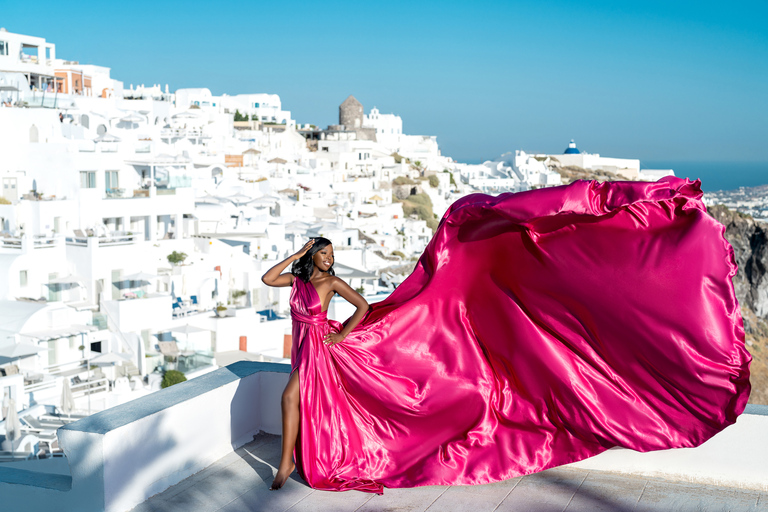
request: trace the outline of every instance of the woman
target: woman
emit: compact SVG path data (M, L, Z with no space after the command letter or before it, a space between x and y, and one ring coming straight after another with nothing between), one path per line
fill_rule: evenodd
M745 350L743 324L731 280L737 269L722 225L706 214L699 183L670 177L654 182L576 182L571 185L495 197L475 193L451 205L412 274L388 298L367 308L364 302L328 274L331 253L311 256L315 265L306 280L280 275L288 260L269 271L264 282L293 286L291 301L294 324L293 374L285 394L291 406L287 424L296 425L296 392L298 388L298 442L294 427L285 427L283 460L274 485L280 487L293 467L289 453L295 442L296 465L312 488L341 491L351 489L380 493L386 487L491 483L583 459L615 446L644 451L699 445L733 422L745 407L749 393L749 353ZM345 326L328 322L321 313L335 290L358 307Z
M298 434L300 413L299 408L300 399L298 374L300 357L297 352L309 345L302 342L310 336L320 339L327 345L333 345L343 340L360 321L369 307L365 299L342 280L336 277L333 269L334 255L330 240L318 236L309 240L300 251L274 266L263 275L262 281L269 286L280 287L294 287L291 296L291 304L293 320L292 372L282 397L283 433L281 462L270 490L280 489L294 469L293 452ZM331 299L337 293L357 307L356 312L342 329L336 322L327 322L327 310ZM281 274L292 263L291 273ZM310 312L307 307L315 306L315 311ZM308 294L312 296L309 300L303 300Z

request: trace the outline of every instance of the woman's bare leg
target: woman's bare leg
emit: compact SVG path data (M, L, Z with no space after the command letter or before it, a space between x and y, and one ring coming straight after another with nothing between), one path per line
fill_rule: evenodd
M300 415L299 405L300 395L298 376L298 369L290 377L282 396L281 407L282 405L282 454L280 464L276 475L269 490L276 490L281 488L287 480L295 468L293 460L293 452L298 434Z

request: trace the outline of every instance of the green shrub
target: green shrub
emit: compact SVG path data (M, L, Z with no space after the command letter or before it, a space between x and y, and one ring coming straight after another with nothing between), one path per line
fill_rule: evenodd
M417 204L427 206L431 209L433 205L430 198L428 194L424 193L418 194L412 194L405 200Z
M439 185L439 178L435 175L430 175L428 179L429 183L432 188L437 188Z
M396 177L393 181L393 185L405 185L416 184L417 182L409 178L404 176Z
M172 253L167 256L167 260L173 265L175 265L179 263L183 263L183 261L187 258L187 254L182 252L173 251Z
M9 200L3 197L0 197L0 204L6 205L13 204Z
M405 259L406 255L402 252L397 250L393 251L392 251L391 255L399 257L403 259Z
M163 389L179 383L183 382L187 380L185 376L182 372L175 370L169 370L165 372L161 384L161 386Z

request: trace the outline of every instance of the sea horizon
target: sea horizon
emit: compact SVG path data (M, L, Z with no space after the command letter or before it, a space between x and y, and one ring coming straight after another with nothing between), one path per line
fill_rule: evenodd
M672 169L677 177L702 180L702 190L706 192L713 192L723 190L733 190L743 187L751 187L768 184L768 161L746 162L670 160L641 160L641 169ZM486 160L470 159L461 162L471 164L481 164Z

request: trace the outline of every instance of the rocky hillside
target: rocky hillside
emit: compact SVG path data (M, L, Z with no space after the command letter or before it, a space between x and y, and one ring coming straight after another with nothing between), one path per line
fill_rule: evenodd
M736 262L739 268L734 280L736 295L741 306L746 334L747 348L753 356L751 371L752 392L749 403L768 404L768 225L756 221L751 217L729 209L721 205L716 205L708 209L709 214L726 226L725 236L734 248Z

